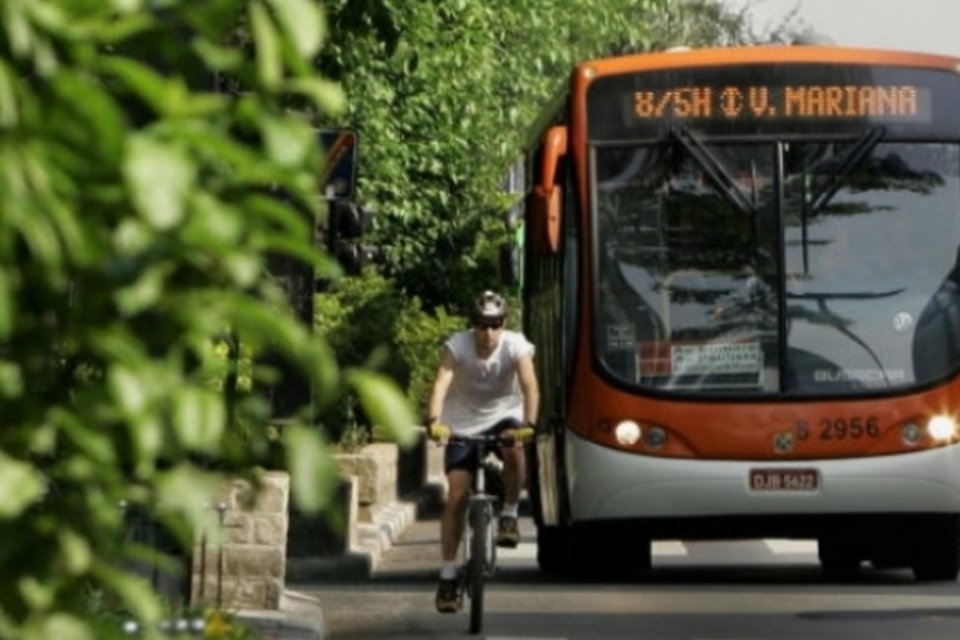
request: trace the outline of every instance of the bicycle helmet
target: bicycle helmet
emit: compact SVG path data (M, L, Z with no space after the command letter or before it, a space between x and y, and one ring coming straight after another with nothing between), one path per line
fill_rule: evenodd
M483 321L494 322L504 320L506 313L506 303L503 297L496 293L488 290L483 292L474 302L472 313L472 318L475 323Z

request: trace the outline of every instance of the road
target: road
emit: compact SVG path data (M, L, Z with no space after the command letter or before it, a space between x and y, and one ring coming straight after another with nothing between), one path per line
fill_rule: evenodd
M724 542L655 542L652 572L640 581L614 584L565 581L543 577L536 568L533 527L529 520L522 520L523 541L518 549L500 552L500 569L488 587L484 637L488 640L586 640L607 639L710 640L851 640L865 638L884 640L941 640L960 638L960 583L916 583L909 571L878 571L865 568L861 574L842 581L825 577L819 568L814 541L764 540ZM372 580L360 583L291 586L321 600L331 638L336 640L385 639L395 640L467 637L467 614L439 615L432 608L438 562L437 522L416 523L384 558Z

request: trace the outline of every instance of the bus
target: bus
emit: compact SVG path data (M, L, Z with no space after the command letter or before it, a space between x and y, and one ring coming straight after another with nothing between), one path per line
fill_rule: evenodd
M824 572L852 572L869 563L876 567L910 569L917 580L955 580L960 568L960 123L960 60L917 53L815 46L782 46L669 51L592 60L575 66L563 98L529 154L524 219L524 331L537 346L536 366L542 390L540 436L530 450L529 494L537 530L538 563L545 572L631 573L649 569L654 539L815 538Z

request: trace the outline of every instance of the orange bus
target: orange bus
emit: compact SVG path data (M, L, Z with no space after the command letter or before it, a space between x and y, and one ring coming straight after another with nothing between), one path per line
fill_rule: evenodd
M830 47L758 47L664 52L589 61L575 67L565 98L529 156L524 267L524 330L535 343L543 398L541 436L531 451L530 492L538 533L538 561L544 571L632 572L650 567L652 539L815 538L826 571L854 571L863 565L910 568L918 580L954 580L960 567L960 217L960 60L930 55Z

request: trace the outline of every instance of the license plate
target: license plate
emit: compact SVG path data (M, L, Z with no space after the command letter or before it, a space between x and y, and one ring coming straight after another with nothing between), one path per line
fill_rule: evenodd
M819 490L820 478L818 470L813 468L756 468L749 471L749 486L752 491L759 492L810 492Z

